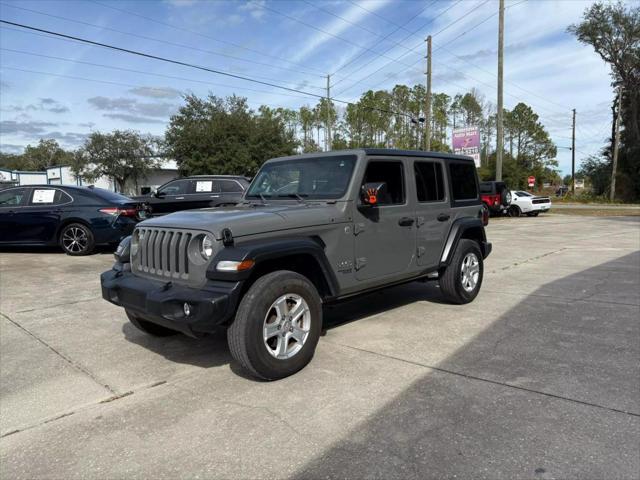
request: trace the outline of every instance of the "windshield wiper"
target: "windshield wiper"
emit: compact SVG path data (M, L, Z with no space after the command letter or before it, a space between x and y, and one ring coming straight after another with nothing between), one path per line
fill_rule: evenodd
M285 194L277 195L277 197L282 197L295 198L301 203L306 203L305 198L303 197L308 197L308 195L306 194L291 193L289 194Z

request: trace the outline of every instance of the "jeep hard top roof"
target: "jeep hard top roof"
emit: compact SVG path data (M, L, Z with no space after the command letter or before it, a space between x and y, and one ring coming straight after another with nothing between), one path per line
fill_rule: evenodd
M360 148L356 149L336 150L326 152L315 152L296 155L284 157L280 157L268 160L269 162L276 161L292 160L298 158L310 158L322 156L360 155L375 156L384 156L388 157L393 156L413 157L436 158L448 161L454 160L459 161L475 162L471 157L440 152L411 150L390 149L378 148Z

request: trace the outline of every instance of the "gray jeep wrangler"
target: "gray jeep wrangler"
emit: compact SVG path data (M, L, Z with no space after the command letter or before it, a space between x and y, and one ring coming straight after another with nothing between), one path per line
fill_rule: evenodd
M437 278L444 298L459 305L474 300L483 280L483 261L492 250L483 230L488 218L479 198L476 169L471 158L432 152L362 149L294 156L269 160L262 166L238 206L179 212L144 221L119 245L113 269L101 275L102 295L109 302L124 307L129 320L142 331L161 337L179 332L196 337L225 327L232 356L252 375L271 381L294 374L310 362L322 331L322 305L391 285L422 279Z

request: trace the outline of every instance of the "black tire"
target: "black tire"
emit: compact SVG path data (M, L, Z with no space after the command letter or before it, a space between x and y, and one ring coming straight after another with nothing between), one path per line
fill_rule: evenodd
M62 228L59 235L59 245L68 255L75 256L82 256L91 254L95 248L95 241L94 236L90 228L83 224L79 223L71 223Z
M135 327L144 332L150 335L158 337L165 337L175 335L179 333L179 332L151 322L142 319L130 311L125 309L126 314L129 320Z
M233 358L253 376L265 380L276 380L292 375L306 366L312 359L320 336L322 325L322 305L320 297L314 285L305 277L297 273L283 270L270 273L261 277L251 286L242 299L236 313L235 319L227 331L228 344ZM308 333L299 351L290 358L282 359L277 358L269 352L263 333L266 316L271 312L274 302L281 297L289 294L297 295L306 302L310 316L310 324ZM276 342L280 342L279 333L274 337Z
M511 205L508 210L508 213L510 217L520 217L522 212L521 212L520 208L516 205Z
M538 216L540 212L533 212L532 216L533 215L535 217L537 217Z
M481 249L476 241L468 239L461 239L450 263L446 268L440 278L439 282L440 288L446 300L454 304L464 304L469 303L475 299L480 289L483 278L483 259ZM478 277L475 286L472 291L467 291L463 286L462 270L463 262L468 254L474 254L478 263Z
M510 205L512 198L511 193L507 188L503 188L502 192L501 193L501 202L502 206L506 207Z

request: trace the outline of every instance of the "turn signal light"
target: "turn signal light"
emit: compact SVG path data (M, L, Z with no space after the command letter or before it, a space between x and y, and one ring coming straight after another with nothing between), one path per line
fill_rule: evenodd
M221 261L217 263L216 268L218 271L227 272L238 272L247 270L251 268L255 265L255 261L249 259L242 261Z

